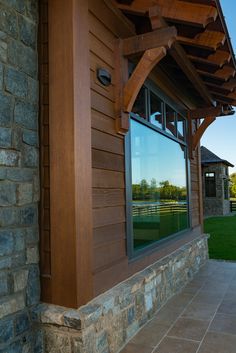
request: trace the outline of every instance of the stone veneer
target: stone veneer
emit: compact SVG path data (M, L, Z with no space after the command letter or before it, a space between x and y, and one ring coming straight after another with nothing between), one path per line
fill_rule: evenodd
M0 353L39 352L38 336L33 332L30 313L33 306L39 302L38 236L38 208L37 203L39 199L38 146L38 96L37 29L38 15L37 0L0 0Z
M171 254L96 298L86 305L76 310L57 306L41 304L34 310L33 319L36 323L42 332L44 343L44 353L117 353L124 345L153 315L158 310L163 306L165 302L178 292L192 279L194 275L205 262L208 258L208 252L207 239L206 235L202 235Z
M229 180L228 171L228 166L223 163L209 163L209 166L202 166L202 186L203 198L204 216L218 216L225 215L230 213L230 202L229 198L225 200L224 193L224 179ZM215 173L216 187L216 197L205 197L205 173L211 173L213 172ZM229 194L229 182L228 184L228 196Z

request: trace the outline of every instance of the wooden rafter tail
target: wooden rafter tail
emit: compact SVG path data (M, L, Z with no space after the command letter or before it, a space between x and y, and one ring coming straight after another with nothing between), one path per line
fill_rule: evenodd
M231 59L231 55L230 52L225 51L221 50L218 50L214 53L210 54L207 58L209 61L217 64L221 67L225 64L229 63Z
M228 81L229 79L234 77L236 72L235 68L234 68L231 66L225 65L222 69L218 70L214 73L210 73L205 71L199 70L198 69L198 73L202 76L209 77L224 81Z
M154 31L139 35L127 38L123 40L123 56L127 56L140 53L150 49L154 49L163 46L169 49L173 43L176 39L177 35L177 29L173 26L159 29Z
M231 57L230 53L221 50L217 50L214 54L210 54L207 58L203 58L198 56L190 55L188 55L189 60L196 63L205 64L209 66L222 68L224 65L229 63L231 59Z
M145 51L145 52L134 70L131 76L127 82L124 87L123 94L123 112L131 112L134 103L139 91L144 83L149 74L152 70L160 61L166 54L166 47L161 47L159 48L152 49Z
M181 1L181 2L174 0L155 0L155 4L159 9L161 16L167 20L172 20L187 24L194 26L202 27L206 27L210 23L215 21L218 15L216 7ZM145 15L148 11L148 9L154 5L154 0L134 0L130 5L118 4L118 7L122 10L128 13L132 13L137 15Z
M192 151L196 151L195 150L200 142L200 140L207 128L215 121L216 117L214 117L208 116L210 117L206 117L199 127L197 129L195 133L192 137Z
M193 38L191 38L183 36L178 36L177 39L181 44L188 45L205 49L212 50L217 50L217 48L221 46L225 43L226 37L225 33L206 30L204 32L197 35Z
M236 78L232 78L227 82L225 82L222 86L223 88L228 89L232 91L236 89Z

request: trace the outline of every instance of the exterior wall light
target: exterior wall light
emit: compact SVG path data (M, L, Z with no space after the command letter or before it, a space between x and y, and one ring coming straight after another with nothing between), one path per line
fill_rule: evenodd
M98 70L97 68L97 78L102 85L106 86L110 86L111 84L111 75L108 70L103 68L99 68Z

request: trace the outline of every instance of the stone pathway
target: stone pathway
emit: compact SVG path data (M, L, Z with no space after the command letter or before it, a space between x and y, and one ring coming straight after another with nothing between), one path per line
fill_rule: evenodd
M173 297L138 333L119 353L236 353L236 263L228 262L220 262L210 260L200 271L191 283L186 286L181 293Z

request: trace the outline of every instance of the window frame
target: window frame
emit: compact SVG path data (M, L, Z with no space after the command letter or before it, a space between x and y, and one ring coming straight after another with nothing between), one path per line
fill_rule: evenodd
M126 192L126 231L127 253L129 261L135 260L157 250L160 246L162 244L168 243L177 237L186 233L192 228L191 205L190 169L190 163L187 139L178 139L177 120L177 114L183 116L185 122L184 127L184 132L187 137L187 118L176 105L176 104L163 94L153 83L147 82L144 86L149 92L153 92L158 98L162 100L163 126L163 130L150 122L149 119L150 115L148 114L146 119L140 117L136 114L130 112L130 118L162 135L169 139L174 141L180 145L184 146L185 152L185 164L186 180L187 198L188 226L189 227L150 244L141 249L134 249L133 242L134 239L133 234L132 195L132 178L131 155L131 134L130 130L126 135L125 140L125 170ZM165 125L165 104L168 104L175 112L175 118L176 136L166 132ZM148 105L147 113L151 112L150 105L150 93L149 93L146 101Z
M207 171L209 172L205 172L204 176L205 186L205 197L208 198L215 198L217 197L216 182L216 174L217 173L213 172ZM210 181L210 177L212 181L214 178L214 183L215 189L214 187L215 191L215 195L213 196L211 196L207 195L207 190L209 191L209 189L207 189L208 182L207 184L207 177ZM207 174L214 174L214 177L207 176Z

